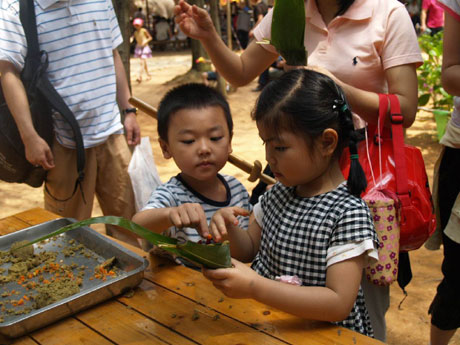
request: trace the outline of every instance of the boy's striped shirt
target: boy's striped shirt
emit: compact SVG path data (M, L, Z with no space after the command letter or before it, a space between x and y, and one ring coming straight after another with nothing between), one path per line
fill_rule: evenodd
M187 185L185 181L178 175L173 177L166 183L156 188L144 209L176 207L186 203L199 203L202 207L206 216L208 224L216 211L221 208L225 207L238 206L251 211L253 206L249 203L249 194L245 188L235 177L226 175L217 175L224 185L227 191L227 200L220 202L208 199ZM171 227L164 234L174 238L196 242L203 239L194 228L181 228ZM244 217L238 216L239 226L244 229L247 229L249 224L249 217Z

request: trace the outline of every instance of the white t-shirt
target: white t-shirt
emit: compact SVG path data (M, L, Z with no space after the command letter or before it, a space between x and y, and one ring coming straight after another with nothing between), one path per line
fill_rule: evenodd
M49 63L47 71L48 78L73 113L80 126L84 142L86 148L98 145L106 140L112 134L124 132L116 99L116 80L113 56L113 50L123 41L111 0L78 2L49 0L34 0L40 50L46 50ZM21 72L27 52L27 45L24 31L19 18L19 0L0 0L0 59L11 62ZM57 140L63 145L71 148L75 147L72 129L59 113L54 113L53 118Z

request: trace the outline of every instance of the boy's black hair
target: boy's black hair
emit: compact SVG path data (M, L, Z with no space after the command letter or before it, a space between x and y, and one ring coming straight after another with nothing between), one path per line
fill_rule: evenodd
M366 178L357 158L357 144L359 136L354 129L351 112L341 89L333 80L324 74L309 70L297 69L286 73L278 79L271 82L265 87L258 99L251 117L276 133L286 130L301 135L309 146L313 147L314 141L328 128L334 129L338 135L338 144L333 156L339 158L344 147L348 146L350 150L351 165L348 180L348 188L352 194L359 196L366 187Z
M158 133L160 138L167 142L168 140L167 134L171 117L177 112L183 109L199 109L216 106L221 107L224 112L230 135L232 135L233 129L233 123L229 105L223 95L215 89L200 83L188 83L176 87L168 91L161 101L159 107L157 115L158 121Z

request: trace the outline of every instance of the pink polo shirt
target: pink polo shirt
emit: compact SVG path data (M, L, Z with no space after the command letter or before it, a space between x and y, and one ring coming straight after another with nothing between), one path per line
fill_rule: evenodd
M335 18L326 26L319 12L314 0L308 0L306 4L305 46L308 52L308 64L324 67L343 82L364 90L381 93L387 92L387 84L383 70L396 66L415 63L419 67L423 62L414 28L409 15L403 4L395 0L356 0L344 14ZM271 31L272 11L271 10L254 30L254 35L258 41L271 37ZM268 50L276 53L275 48L270 45L261 45Z
M423 0L422 3L422 9L427 10L427 20L426 24L428 28L434 28L443 27L444 25L444 13L442 7L438 5L438 3L434 0Z

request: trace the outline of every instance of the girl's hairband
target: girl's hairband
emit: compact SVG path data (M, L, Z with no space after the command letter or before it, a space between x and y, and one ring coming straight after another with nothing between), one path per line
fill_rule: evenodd
M348 106L344 100L340 99L341 100L336 99L334 102L333 107L332 105L333 110L339 110L339 112L344 113L348 108Z

